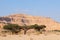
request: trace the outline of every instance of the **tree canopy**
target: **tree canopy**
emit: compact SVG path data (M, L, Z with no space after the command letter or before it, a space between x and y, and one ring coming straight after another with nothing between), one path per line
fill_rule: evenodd
M5 25L3 28L7 30L9 30L13 32L18 33L20 31L21 27L19 25L15 24L7 24L9 25Z
M38 25L36 24L28 26L24 25L26 26L20 26L16 24L8 24L3 27L3 28L7 30L11 30L9 31L16 33L20 32L21 28L22 29L24 30L24 34L26 34L26 32L30 29L34 29L38 31L42 31L40 30L46 28L46 26L44 25Z

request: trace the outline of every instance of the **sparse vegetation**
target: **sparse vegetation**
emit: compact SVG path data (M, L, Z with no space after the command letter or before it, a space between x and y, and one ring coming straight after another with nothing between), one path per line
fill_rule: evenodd
M60 32L60 30L54 30L52 31Z
M33 24L33 28L38 31L42 33L42 31L46 30L45 29L43 29L47 27L44 25L39 25L35 24L34 26Z
M9 25L5 25L3 28L3 29L8 30L9 30L13 33L17 33L20 32L21 28L19 25L15 24L7 24Z
M35 25L30 25L30 26L20 26L16 24L9 24L4 26L3 29L10 30L12 33L17 33L21 31L21 29L24 30L24 34L26 34L27 31L30 29L35 29L37 31L42 33L43 30L46 30L44 28L46 28L46 26L45 25L40 25L40 26L36 24ZM43 30L42 29L43 29Z
M22 26L23 31L24 29L24 33L25 35L28 29L29 31L29 27L27 26Z

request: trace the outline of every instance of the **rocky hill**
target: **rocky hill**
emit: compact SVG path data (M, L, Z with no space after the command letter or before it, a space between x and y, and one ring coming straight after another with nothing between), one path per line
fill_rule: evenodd
M23 25L31 25L35 24L42 25L46 25L46 30L60 30L60 23L56 22L50 18L48 17L35 16L28 15L24 14L13 14L15 15L3 16L5 17L0 17L0 28L2 28L5 24L10 23L17 24L22 26Z

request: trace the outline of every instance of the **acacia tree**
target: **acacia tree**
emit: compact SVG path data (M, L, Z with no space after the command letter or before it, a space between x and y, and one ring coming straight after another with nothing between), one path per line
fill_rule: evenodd
M34 24L36 25L25 26L27 25L23 26L22 27L23 31L24 29L24 34L26 34L26 32L30 29L34 29L39 32L42 33L42 31L44 31L46 27L45 25L40 25Z
M13 33L17 33L20 32L21 28L19 25L15 24L8 24L4 26L3 29L9 30Z
M45 31L46 26L44 25L39 25L35 24L34 26L33 24L34 29L41 32L41 34L44 29Z
M26 34L26 32L31 28L28 26L22 26L23 31L24 29L24 34Z
M30 29L34 29L38 31L41 31L43 28L43 30L47 27L44 25L36 25L38 24L27 26L28 25L22 26L20 26L16 24L8 24L3 27L3 28L7 30L9 30L13 33L17 33L20 32L21 28L22 29L24 30L24 34L26 34L26 32Z

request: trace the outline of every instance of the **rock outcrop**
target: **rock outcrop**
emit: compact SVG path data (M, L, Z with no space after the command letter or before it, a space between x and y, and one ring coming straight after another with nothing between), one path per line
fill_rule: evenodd
M22 14L13 14L15 15L3 16L5 17L0 17L0 27L2 27L6 24L8 23L17 24L22 26L23 25L32 25L36 24L41 25L46 25L46 30L60 30L60 23L56 22L50 18L48 17L46 17L34 16Z

